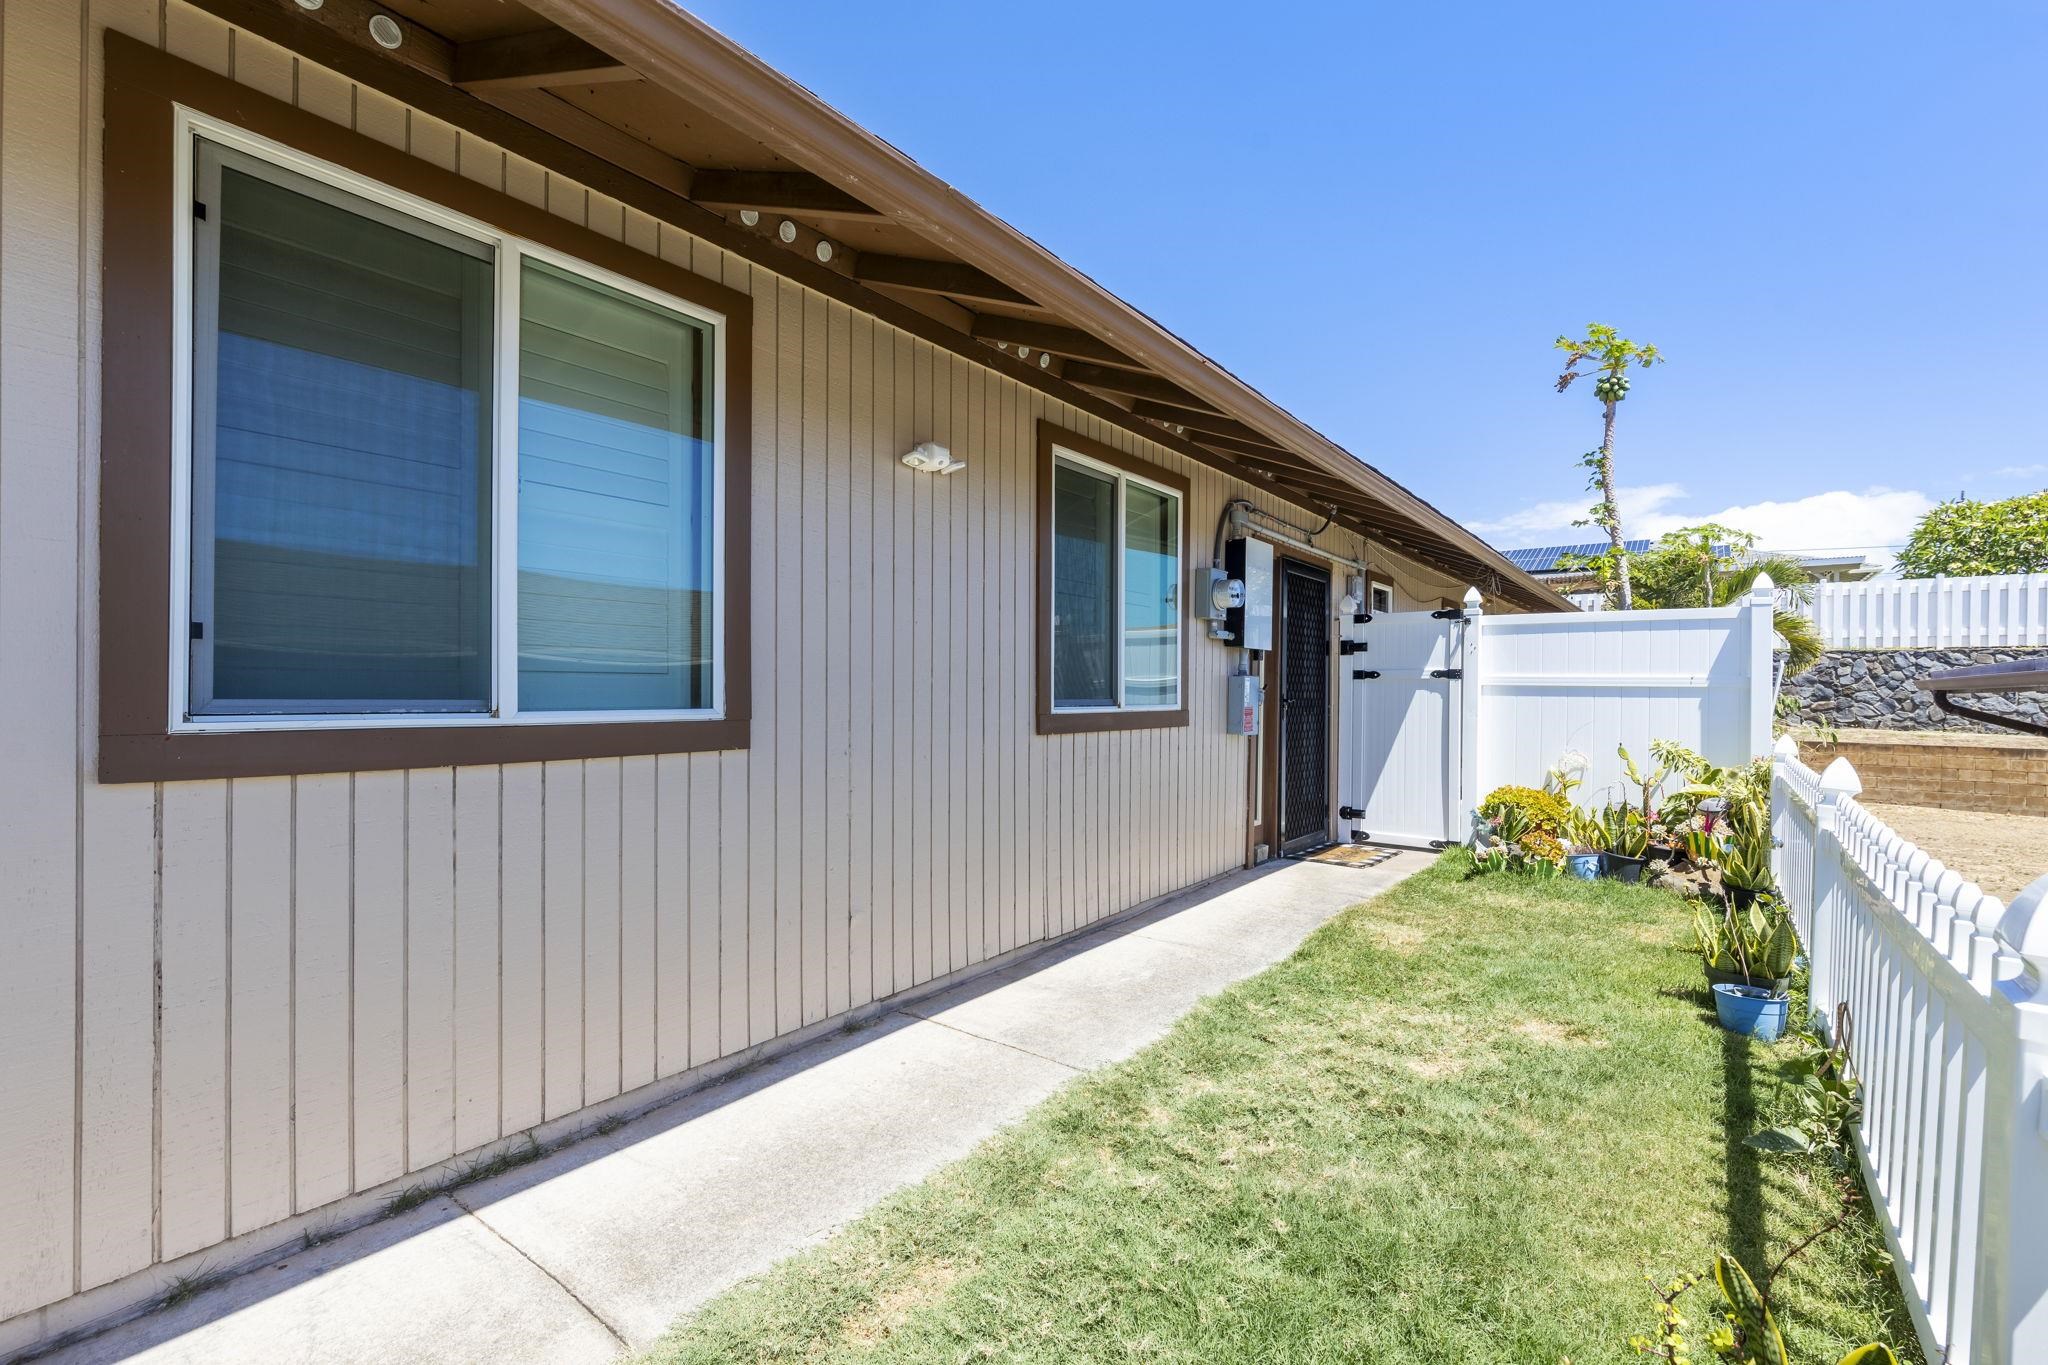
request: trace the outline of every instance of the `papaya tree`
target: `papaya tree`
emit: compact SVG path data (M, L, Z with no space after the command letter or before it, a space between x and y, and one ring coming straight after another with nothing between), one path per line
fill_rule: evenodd
M1629 368L1647 368L1663 360L1654 346L1623 338L1613 326L1589 323L1584 339L1559 335L1554 346L1567 357L1555 388L1562 394L1579 378L1594 376L1594 395L1603 408L1603 433L1600 447L1581 457L1580 464L1589 471L1588 487L1600 494L1600 500L1590 510L1590 517L1574 524L1595 524L1607 532L1619 606L1624 610L1633 609L1633 591L1616 493L1614 466L1614 441L1617 406L1629 394Z

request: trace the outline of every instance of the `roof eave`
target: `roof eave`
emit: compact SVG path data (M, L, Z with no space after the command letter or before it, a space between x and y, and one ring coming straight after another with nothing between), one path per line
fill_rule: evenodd
M1030 296L1034 301L1148 366L1156 373L1261 430L1291 450L1485 564L1528 601L1570 611L1574 605L1505 560L1498 551L1398 483L1351 455L1142 313L670 0L524 0L530 9L615 56L654 83L676 91L746 135L793 158L949 252Z

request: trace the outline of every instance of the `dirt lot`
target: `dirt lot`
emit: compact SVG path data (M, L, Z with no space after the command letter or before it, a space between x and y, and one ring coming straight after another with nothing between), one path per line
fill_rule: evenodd
M1987 893L2008 902L2031 881L2048 872L2048 818L1868 802L1861 803L1899 833L1976 882Z

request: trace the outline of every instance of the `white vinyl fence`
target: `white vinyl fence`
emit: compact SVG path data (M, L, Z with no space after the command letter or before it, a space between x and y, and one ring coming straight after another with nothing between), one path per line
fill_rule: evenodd
M1605 613L1532 614L1486 618L1479 651L1475 787L1479 796L1503 783L1536 784L1567 749L1584 755L1589 765L1577 800L1586 805L1633 798L1616 748L1625 744L1638 764L1648 770L1652 740L1671 740L1696 750L1718 765L1735 765L1770 752L1773 667L1773 592L1769 577L1762 575L1748 598L1730 607Z
M1633 798L1617 750L1622 744L1648 770L1652 740L1672 740L1700 752L1717 765L1740 764L1770 752L1774 589L1761 574L1749 597L1733 606L1712 609L1488 616L1474 592L1461 613L1383 613L1347 631L1341 753L1338 792L1348 835L1389 843L1458 843L1472 836L1472 813L1488 791L1503 784L1537 785L1568 750L1588 761L1579 800L1593 804Z
M2048 1360L2048 990L2048 875L2035 882L2009 908L1895 833L1854 800L1861 786L1845 759L1816 776L1786 740L1777 747L1772 791L1779 878L1811 962L1811 1005L1825 1021L1847 1005L1851 1063L1863 1086L1864 1113L1855 1141L1928 1359L1980 1365L2027 1365Z
M1801 609L1811 616L1830 649L2048 646L2048 573L2035 573L1816 584L1811 605Z

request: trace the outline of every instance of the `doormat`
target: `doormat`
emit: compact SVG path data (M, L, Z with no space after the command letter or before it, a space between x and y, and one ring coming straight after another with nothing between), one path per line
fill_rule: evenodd
M1361 868L1370 868L1397 857L1398 850L1359 844L1333 844L1317 850L1292 856L1297 860Z

